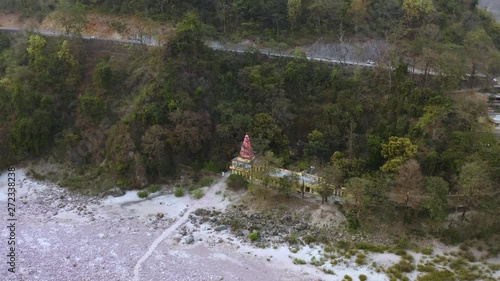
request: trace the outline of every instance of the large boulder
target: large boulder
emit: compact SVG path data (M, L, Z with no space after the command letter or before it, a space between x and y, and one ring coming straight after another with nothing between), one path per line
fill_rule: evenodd
M118 187L115 187L108 190L109 191L104 192L103 196L107 196L110 195L115 197L119 197L124 195L125 193L122 189Z

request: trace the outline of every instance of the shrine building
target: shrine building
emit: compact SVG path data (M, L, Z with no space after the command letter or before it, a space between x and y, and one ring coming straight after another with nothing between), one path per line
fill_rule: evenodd
M249 136L246 134L240 149L240 153L237 157L233 158L229 167L231 173L240 175L252 179L252 171L255 169L259 169L258 159L253 152ZM296 172L280 168L276 168L270 172L275 179L274 184L278 184L280 178L293 174L297 176L299 184L297 190L299 193L303 187L305 193L318 194L317 189L322 178L314 174L314 169L309 169L308 171ZM334 195L341 195L342 189L334 190Z

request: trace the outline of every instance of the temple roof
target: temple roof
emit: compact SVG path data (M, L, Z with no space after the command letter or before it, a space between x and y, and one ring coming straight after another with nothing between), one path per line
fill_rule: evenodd
M249 136L246 134L243 141L240 151L240 153L239 157L250 160L254 158L255 156L253 152Z

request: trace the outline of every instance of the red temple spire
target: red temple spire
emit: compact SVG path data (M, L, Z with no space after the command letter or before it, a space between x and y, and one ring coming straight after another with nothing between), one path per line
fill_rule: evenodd
M246 134L243 141L240 152L240 157L244 158L245 159L252 159L254 158L254 154L253 153L252 148L248 134Z

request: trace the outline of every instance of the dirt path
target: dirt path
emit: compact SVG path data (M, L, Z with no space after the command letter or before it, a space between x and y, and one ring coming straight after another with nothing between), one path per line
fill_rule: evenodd
M150 246L148 250L138 261L134 268L133 274L133 281L140 281L140 271L143 264L151 255L157 248L160 243L164 241L164 239L174 234L175 231L188 222L188 218L190 213L198 208L204 208L213 205L213 201L217 191L222 191L225 187L225 182L227 175L221 179L214 185L210 187L204 197L191 206L189 212L187 208L183 211L184 213L176 222L168 227Z

